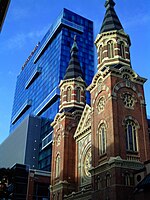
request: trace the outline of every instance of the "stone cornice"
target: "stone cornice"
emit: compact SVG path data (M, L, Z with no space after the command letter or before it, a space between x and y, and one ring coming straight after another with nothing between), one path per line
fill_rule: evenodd
M57 113L57 114L54 119L54 120L51 124L52 127L56 127L54 126L60 122L60 121L66 117L70 118L71 119L75 117L71 114L73 113L66 112L62 112L64 113Z
M69 183L67 182L69 181L63 180L65 181L60 181L53 186L50 186L50 188L51 192L52 192L63 189L63 188L67 188L74 189L76 188Z
M64 84L72 83L77 82L85 86L86 88L86 84L84 80L80 77L76 78L69 79L63 80L61 80L59 86L60 87Z
M132 68L127 66L123 66L120 68L119 69L111 66L107 66L103 67L102 71L98 71L96 75L94 77L91 84L87 87L88 92L89 91L92 91L95 87L98 79L100 76L104 79L109 75L113 75L118 77L123 78L123 74L128 73L130 76L130 80L135 83L137 83L141 85L143 85L147 80L148 79L139 76Z
M122 37L127 38L129 42L129 45L131 45L131 42L128 34L127 34L122 30L118 31L114 30L113 31L103 32L105 33L98 34L94 42L95 44L99 42L102 38L106 38L111 36L112 35L116 36L119 35Z
M131 160L133 161L129 160L125 160L123 159L119 156L115 157L110 157L110 159L109 160L105 162L100 164L94 168L93 166L90 170L91 175L99 174L100 171L102 173L109 170L112 168L120 168L129 169L138 170L142 168L143 168L143 163L140 163L142 162Z

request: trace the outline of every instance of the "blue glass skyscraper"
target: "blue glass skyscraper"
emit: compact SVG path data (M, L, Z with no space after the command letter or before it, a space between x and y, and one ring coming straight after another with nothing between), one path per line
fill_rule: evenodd
M50 28L46 35L42 40L35 48L23 66L21 71L17 78L16 88L15 92L10 129L10 133L13 134L14 130L18 127L25 118L30 115L38 117L42 119L41 121L40 141L38 163L38 168L44 170L50 170L50 165L51 147L50 147L52 139L52 129L50 125L58 111L59 101L59 89L58 85L63 78L70 59L70 50L73 43L73 39L76 34L79 51L79 59L85 81L88 86L91 82L92 78L94 74L94 58L93 35L93 22L70 11L66 9L63 9L56 21ZM90 102L89 98L87 93L87 102Z

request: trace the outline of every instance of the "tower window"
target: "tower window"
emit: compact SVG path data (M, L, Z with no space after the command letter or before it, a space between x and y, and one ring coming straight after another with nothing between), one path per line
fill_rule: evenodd
M124 79L129 80L130 80L130 76L128 74L124 74L123 77Z
M106 101L104 97L101 97L99 100L98 104L97 105L98 112L102 112L104 109Z
M101 184L101 180L100 176L97 176L97 188L99 191L102 187Z
M102 61L103 57L102 50L102 46L100 46L99 50L99 54L100 64Z
M112 175L108 174L106 176L106 187L109 187L111 184L111 176Z
M71 100L71 87L68 87L67 90L67 102L70 102Z
M137 151L137 129L135 124L134 121L130 120L127 120L126 123L126 149L129 151Z
M101 77L98 81L97 86L98 84L98 91L101 91L102 89L102 85L103 81Z
M60 198L60 193L58 191L57 196L57 200L61 199Z
M78 86L76 92L77 103L78 102L82 101L81 100L81 90Z
M133 108L135 103L135 99L133 95L129 93L124 93L122 96L123 102L125 106L125 107L129 108Z
M109 41L107 45L108 51L108 58L113 58L114 56L114 45L112 41Z
M100 126L99 131L98 139L99 145L99 154L102 155L106 153L106 128L104 123Z
M61 141L61 137L60 134L59 134L56 141L56 145L59 146Z
M60 155L58 154L56 158L56 178L60 176Z
M124 176L125 180L125 184L126 186L130 186L131 184L130 179L130 175L129 174L125 174L125 178Z
M121 42L120 45L120 54L122 58L125 58L125 46L123 42Z
M55 200L55 193L51 196L53 196L53 200Z

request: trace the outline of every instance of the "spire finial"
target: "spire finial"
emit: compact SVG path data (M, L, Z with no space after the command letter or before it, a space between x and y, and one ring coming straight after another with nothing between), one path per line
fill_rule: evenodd
M105 16L104 18L100 32L101 33L114 30L123 30L123 28L117 15L114 9L115 3L113 0L106 0L105 4L106 10Z
M78 47L76 41L76 35L74 35L74 40L71 50L71 54L77 52L78 52Z
M64 77L64 80L72 78L83 77L82 72L78 58L78 47L76 41L76 35L74 35L74 41L72 47L70 51L71 53L71 57L68 68L67 67L66 73Z
M113 7L115 6L115 2L112 0L106 0L105 5L106 8Z

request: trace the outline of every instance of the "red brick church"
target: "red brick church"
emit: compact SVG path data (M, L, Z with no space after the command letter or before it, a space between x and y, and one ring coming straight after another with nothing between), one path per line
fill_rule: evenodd
M125 32L121 23L114 9L115 4L113 0L106 0L105 6L106 10L105 16L99 33L96 38L95 43L97 50L98 62L97 71L90 86L86 87L78 59L78 43L75 37L71 51L71 58L65 75L59 86L61 96L60 101L59 112L56 116L52 124L54 131L52 165L51 188L51 200L60 200L64 199L69 200L73 199L80 200L132 200L133 189L135 188L134 175L137 171L143 169L144 162L150 159L150 145L149 140L145 101L143 85L146 79L138 75L132 68L130 60L130 47L131 43L129 37ZM86 105L86 90L90 91L91 97L91 105Z

